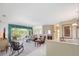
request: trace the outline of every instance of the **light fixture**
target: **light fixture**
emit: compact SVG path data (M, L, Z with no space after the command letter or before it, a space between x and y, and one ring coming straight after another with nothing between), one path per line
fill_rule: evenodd
M72 26L77 26L77 23L73 23Z
M48 34L51 34L51 30L48 30Z
M59 27L59 24L55 25L58 27Z

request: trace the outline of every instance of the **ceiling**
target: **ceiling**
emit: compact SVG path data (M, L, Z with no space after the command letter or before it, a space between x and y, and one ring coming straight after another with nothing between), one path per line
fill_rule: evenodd
M0 3L0 20L3 20L9 23L19 23L17 24L21 23L24 24L39 25L49 24L53 24L63 21L69 20L73 18L77 17L78 11L78 4L74 3L74 4L69 3L71 4L65 3L60 4L62 3ZM5 17L3 17L4 14Z

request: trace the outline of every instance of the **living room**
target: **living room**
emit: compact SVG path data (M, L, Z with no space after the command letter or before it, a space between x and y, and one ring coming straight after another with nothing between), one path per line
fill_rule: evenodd
M51 51L50 49L49 49L47 49L46 45L48 45L48 48L51 47L51 49L53 49L52 46L53 46L51 42L55 41L56 42L65 43L65 42L69 44L70 43L74 43L77 44L79 43L78 40L79 36L78 33L79 35L78 31L79 33L78 26L79 26L78 23L78 18L79 20L78 15L79 15L78 12L79 11L78 6L79 4L77 3L70 3L72 4L66 3L68 4L63 3L59 4L55 3L56 4L50 3L39 3L41 4L37 3L33 3L35 4L29 3L0 3L0 13L1 11L0 16L0 45L1 49L0 50L1 51L0 54L2 56L13 56L15 55L20 56L37 55L39 56L54 55L55 53L55 51L53 55ZM14 46L13 48L13 45L18 46L13 43L20 44L19 46L21 47L18 48L16 50ZM71 50L73 51L74 48L78 46L70 45L68 45L70 46L68 47L73 46L73 49ZM73 53L71 52L69 55L74 55L74 51ZM57 55L66 55L68 54L55 54ZM78 55L78 49L75 55ZM22 49L22 51L20 52L17 50ZM46 52L47 52L47 51L48 50L48 55ZM62 51L65 53L67 52ZM60 45L61 44L57 45L60 46ZM73 40L75 39L76 41ZM16 51L18 52L13 52ZM9 46L9 50L8 48ZM11 49L12 47L12 51ZM60 48L61 50L61 47Z

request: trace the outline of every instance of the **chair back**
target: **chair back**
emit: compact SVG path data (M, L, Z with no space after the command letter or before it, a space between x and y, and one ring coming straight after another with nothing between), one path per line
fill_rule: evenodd
M13 51L14 50L18 49L19 45L19 42L10 41L12 42L10 42L12 49L13 47Z
M44 43L46 39L46 36L43 37L41 42Z

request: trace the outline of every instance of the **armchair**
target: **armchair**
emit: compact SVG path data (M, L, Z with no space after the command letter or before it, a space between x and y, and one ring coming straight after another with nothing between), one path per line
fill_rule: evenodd
M17 42L11 41L10 43L11 47L10 45L12 53L11 55L15 54L14 53L14 51L17 51L18 52L18 56L24 49L23 44L22 42L21 46L19 42ZM21 48L22 50L19 52L19 51Z

